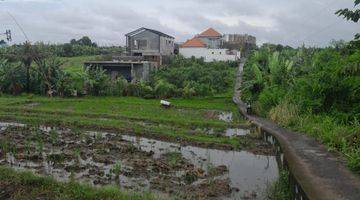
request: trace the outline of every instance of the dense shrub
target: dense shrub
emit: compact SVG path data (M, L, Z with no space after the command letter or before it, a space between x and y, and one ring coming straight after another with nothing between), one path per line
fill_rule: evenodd
M162 69L153 74L151 83L154 87L156 96L160 97L181 96L185 97L202 96L210 96L214 94L220 94L225 93L231 90L233 82L235 69L230 66L235 64L223 62L214 62L206 63L201 59L186 59L180 56L178 56L172 59L170 64Z
M360 49L356 49L348 50L349 46L345 45L337 45L321 49L317 48L308 48L302 47L297 49L279 48L271 48L264 46L250 56L245 65L243 73L243 82L241 87L243 100L253 105L253 109L257 114L268 117L284 126L308 133L319 139L331 149L336 149L346 154L349 161L349 166L360 173L359 150L359 130L353 127L359 123L360 113Z
M101 47L97 46L91 46L76 44L67 43L63 44L52 44L38 43L32 44L32 48L36 49L40 49L44 53L45 51L47 55L62 57L88 56L93 55L119 54L123 52L123 48L118 46ZM17 53L24 45L14 45L12 46L4 47L0 48L0 56L7 59L12 61L13 55Z
M107 75L105 71L99 68L88 68L85 72L84 78L84 82L86 86L86 91L91 95L98 96L105 95L109 95L109 88L111 88L111 81L109 75Z
M25 85L26 73L24 69L20 65L20 63L10 63L6 60L2 59L0 59L0 93L9 93L14 95L19 94L23 91Z

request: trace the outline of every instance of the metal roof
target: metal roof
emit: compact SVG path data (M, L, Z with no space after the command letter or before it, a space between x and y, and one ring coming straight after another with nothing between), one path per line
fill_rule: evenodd
M174 37L161 32L156 30L146 28L142 27L143 28L140 28L136 30L126 34L125 36L131 36L136 35L144 31L146 31L146 30L154 33L161 36L170 38L175 39Z

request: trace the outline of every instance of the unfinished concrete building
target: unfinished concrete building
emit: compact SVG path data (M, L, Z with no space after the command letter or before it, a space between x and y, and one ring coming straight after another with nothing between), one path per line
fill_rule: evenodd
M247 55L252 50L256 48L256 37L246 34L225 34L223 37L222 47L225 48L232 50L241 50L241 52L245 55Z
M100 68L104 70L114 79L115 79L121 76L130 82L148 81L151 72L158 69L162 65L167 63L174 54L174 37L168 35L156 30L144 28L140 28L125 35L126 37L126 55L113 56L112 60L108 61L90 61L84 63L84 69L93 68Z
M129 56L141 56L147 61L156 62L160 65L167 64L170 57L174 55L175 44L174 41L174 37L171 36L156 30L145 28L140 28L127 34L126 35L126 42L127 52Z

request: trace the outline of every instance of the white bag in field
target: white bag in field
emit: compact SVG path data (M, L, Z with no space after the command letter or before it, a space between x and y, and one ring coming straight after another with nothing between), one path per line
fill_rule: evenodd
M161 100L160 103L162 106L170 107L171 105L171 103L167 101L163 100Z

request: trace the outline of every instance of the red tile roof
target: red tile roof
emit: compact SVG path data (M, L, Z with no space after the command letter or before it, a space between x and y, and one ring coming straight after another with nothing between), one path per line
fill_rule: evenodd
M201 40L197 38L193 38L193 39L188 40L182 45L180 46L183 47L206 47L206 44L201 41Z
M199 37L220 37L223 35L221 34L214 29L212 28L208 28L208 29L196 36Z

